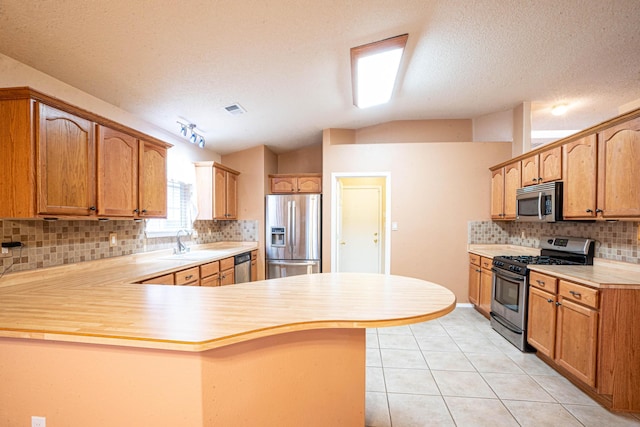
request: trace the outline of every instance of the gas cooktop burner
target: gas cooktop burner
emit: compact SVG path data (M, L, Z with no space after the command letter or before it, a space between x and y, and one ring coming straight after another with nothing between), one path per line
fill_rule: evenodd
M539 265L579 265L580 263L567 260L563 259L555 258L548 256L500 256L496 258L498 258L501 260L507 260L516 263L524 265L536 264Z

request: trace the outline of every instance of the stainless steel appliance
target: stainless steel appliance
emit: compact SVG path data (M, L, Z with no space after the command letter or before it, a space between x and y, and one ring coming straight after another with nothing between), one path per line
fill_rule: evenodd
M251 257L251 253L247 252L239 255L234 256L234 273L235 283L243 283L251 281L250 273Z
M491 310L491 323L492 327L523 352L528 350L526 335L528 302L528 280L529 270L526 266L531 264L560 265L593 265L594 241L589 239L570 237L542 237L540 245L541 251L541 256L498 256L493 258L493 276Z
M517 189L516 194L516 220L530 222L554 222L563 220L562 207L562 203L563 197L562 192L563 182L557 181Z
M268 279L305 274L319 273L321 264L321 194L311 194L307 195L266 195L266 271Z

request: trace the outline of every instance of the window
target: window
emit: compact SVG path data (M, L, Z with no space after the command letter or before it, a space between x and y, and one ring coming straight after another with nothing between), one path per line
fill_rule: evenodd
M149 237L159 237L165 235L172 235L181 229L191 230L192 228L196 210L193 201L193 185L178 181L173 180L169 180L167 191L167 219L149 219L146 223L146 232Z

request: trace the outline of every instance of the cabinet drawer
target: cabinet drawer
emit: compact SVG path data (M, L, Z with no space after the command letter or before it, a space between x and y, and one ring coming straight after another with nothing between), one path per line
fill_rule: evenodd
M220 260L220 271L224 271L230 269L234 267L234 257L231 257L227 258Z
M563 280L559 280L559 289L558 294L565 298L566 298L593 308L598 308L598 290L574 283Z
M205 278L213 275L219 272L219 263L218 261L214 261L200 266L200 276L201 278Z
M557 278L537 272L531 270L529 277L529 284L538 288L554 294L557 292Z
M220 285L219 280L219 275L218 273L214 273L214 274L205 278L201 279L200 284L200 286L207 287L219 286Z
M481 257L481 267L484 269L489 269L489 271L492 267L492 260L491 258Z
M199 280L199 267L194 267L189 269L184 270L175 273L175 285L183 285L190 284Z
M480 266L480 256L476 254L469 253L469 260L470 264L477 265L475 266Z

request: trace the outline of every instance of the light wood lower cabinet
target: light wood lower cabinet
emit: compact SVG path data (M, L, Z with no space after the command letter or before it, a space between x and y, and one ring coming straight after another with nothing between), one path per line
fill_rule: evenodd
M470 262L469 267L469 300L482 315L489 319L490 317L492 293L492 258L482 257L469 253Z
M182 286L200 286L200 278L199 267L194 267L192 268L186 269L175 273L175 285Z
M200 266L200 275L201 279L200 284L202 286L220 286L219 265L219 261L214 261Z
M469 275L468 298L470 303L476 306L479 304L480 281L481 279L480 256L473 254L469 254L470 263L469 264Z
M235 266L233 257L231 257L220 260L220 285L222 286L227 285L231 285L235 283Z
M640 316L640 290L617 288L596 288L547 275L531 272L530 279L527 338L530 345L536 348L540 357L605 406L614 410L640 412L640 358L637 353L640 346L640 331L637 320Z
M253 250L255 251L251 251L251 263L250 268L251 266L250 273L250 281L256 281L258 280L257 275L258 270L257 265L257 250Z
M175 277L173 273L172 273L164 275L145 280L139 283L145 284L149 284L170 285L175 285Z

